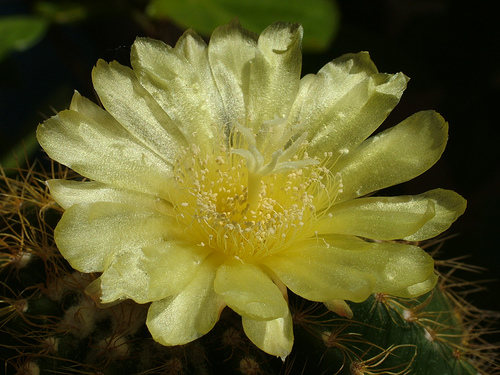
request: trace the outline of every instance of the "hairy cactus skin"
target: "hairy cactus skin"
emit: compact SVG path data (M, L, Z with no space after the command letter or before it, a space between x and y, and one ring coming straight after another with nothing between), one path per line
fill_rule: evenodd
M4 361L7 374L86 374L105 375L150 374L343 374L349 375L378 374L455 375L500 374L495 355L496 346L486 344L481 335L488 332L477 321L494 316L474 308L450 290L449 277L441 277L441 281L432 292L417 299L402 299L378 293L359 305L352 302L353 319L344 318L330 311L322 304L306 301L291 294L290 301L294 322L295 343L291 355L283 362L262 352L249 341L243 331L240 317L229 309L223 311L220 321L209 334L187 345L175 347L164 347L152 339L144 323L148 306L126 301L103 309L84 292L85 288L97 275L75 272L60 255L53 241L52 232L62 212L48 194L44 180L65 175L67 171L35 173L32 169L19 173L17 178L0 175L1 212L0 231L0 357Z

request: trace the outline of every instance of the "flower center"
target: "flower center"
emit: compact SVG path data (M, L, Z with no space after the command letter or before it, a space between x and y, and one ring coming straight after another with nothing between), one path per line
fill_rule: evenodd
M203 153L196 145L182 152L177 165L176 180L181 188L181 194L173 200L180 226L184 229L190 241L195 240L199 246L208 246L229 256L235 256L241 259L257 258L283 250L293 241L315 235L312 222L330 206L330 180L329 171L317 160L308 157L305 151L305 134L294 142L287 140L288 147L271 149L267 154L260 151L255 137L249 129L236 125L236 132L230 137L232 142L221 142L236 145L236 147L224 146L210 153ZM267 142L266 149L274 144Z

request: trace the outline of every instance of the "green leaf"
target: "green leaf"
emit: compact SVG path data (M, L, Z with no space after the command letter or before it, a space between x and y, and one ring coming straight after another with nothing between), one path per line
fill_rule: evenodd
M38 1L33 5L34 12L56 23L65 24L78 22L88 17L90 10L88 7L93 3L87 4L81 4L77 2L69 1L45 1Z
M257 33L261 32L265 27L277 21L298 22L304 26L304 38L303 45L304 49L315 52L321 52L328 48L336 33L339 25L339 13L334 0L224 0L151 0L146 12L153 18L167 18L182 28L192 28L201 34L208 35L218 26L228 23L232 18L238 17L243 27Z
M17 15L11 16L0 17L0 61L14 51L23 51L28 49L42 39L48 26L48 21L40 17L27 15Z

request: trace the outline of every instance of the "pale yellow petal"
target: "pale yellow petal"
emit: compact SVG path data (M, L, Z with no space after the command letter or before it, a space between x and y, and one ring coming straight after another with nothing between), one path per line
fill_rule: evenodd
M361 53L344 55L327 64L315 75L308 75L302 79L299 92L290 114L289 121L291 125L300 126L303 131L307 131L309 142L308 153L312 156L323 157L325 152L331 153L334 160L340 155L353 149L378 128L399 101L409 79L401 73L392 75L379 73L366 51Z
M126 138L131 138L129 133L117 120L101 107L90 100L84 97L77 91L75 91L72 98L69 109L78 112L85 117L92 120L99 125L115 135Z
M433 272L433 259L421 249L415 246L405 245L394 243L370 243L355 238L330 236L322 239L304 241L278 255L267 257L264 262L293 292L309 300L324 301L335 299L349 300L355 302L362 302L372 293L382 292L391 294L427 280Z
M212 128L212 132L219 131L221 127L225 128L227 117L226 109L223 104L222 99L214 79L208 55L208 47L200 36L190 29L181 36L175 46L175 50L182 54L199 76L204 96L198 106L203 106L203 111L210 111L210 116Z
M338 299L334 299L329 301L324 301L324 303L325 307L331 311L332 311L341 316L347 318L352 319L353 315L353 313L350 307L344 300Z
M158 244L145 247L142 250L144 258L140 266L149 277L147 288L149 301L157 300L178 292L187 284L189 283L197 271L200 265L211 252L208 248L198 246L190 242L180 241L167 241Z
M303 33L302 27L298 24L291 24L279 22L266 28L260 35L258 41L258 49L255 57L251 64L247 113L251 122L251 126L255 131L259 130L264 121L272 120L276 117L283 117L287 116L298 92L302 63L301 45Z
M268 257L263 261L291 291L306 299L314 301L328 301L334 299L342 299L357 302L362 302L374 291L377 280L374 275L362 271L350 263L350 254L341 249L331 247L327 249L325 244L319 244L308 242L304 242L297 245L293 250L289 249L280 255Z
M204 40L192 29L187 29L176 43L174 48L195 68L199 71L196 73L204 75L207 74L211 77L211 71L206 72L206 68L210 69L208 62L208 47Z
M85 115L89 112L82 113L71 110L66 110L47 120L38 127L37 132L38 141L51 158L71 168L82 175L95 180L128 189L160 196L168 196L171 188L172 166L138 143L134 139L123 136L123 129L115 126L116 121L97 122L101 117L108 118L104 115L100 116L95 120Z
M175 124L146 89L142 87L131 69L121 65L115 61L108 64L104 60L99 60L93 70L92 75L94 87L105 109L146 148L150 149L167 162L173 162L178 155L180 147L187 145L185 137Z
M166 201L151 195L121 188L95 181L87 181L83 182L70 180L54 179L46 182L49 187L52 198L62 207L66 209L75 204L88 204L96 202L109 202L122 203L151 210L156 210L165 214L174 215L172 205Z
M111 264L116 256L129 252L138 251L145 246L160 242L169 236L172 230L176 228L173 220L165 215L121 203L99 202L83 205L76 204L67 209L56 227L54 235L56 243L62 255L66 258L73 268L83 272L102 272Z
M118 300L131 299L139 303L146 303L151 301L148 298L148 290L147 288L149 276L141 267L142 260L144 259L144 255L140 249L115 256L112 262L100 276L100 301L105 304L113 302Z
M161 344L169 346L186 344L202 336L210 331L218 320L220 313L224 306L224 301L213 291L213 282L215 277L216 265L211 258L207 258L200 266L190 283L179 293L152 303L149 309L146 323L154 339Z
M449 190L435 189L419 195L392 197L377 197L361 198L334 205L328 213L318 221L318 234L345 234L374 239L384 240L403 239L413 241L425 240L436 236L447 230L457 218L465 212L466 202L459 194Z
M448 135L448 125L440 115L433 111L422 111L411 116L399 124L368 139L353 151L348 153L344 158L340 159L332 169L332 173L340 176L343 187L337 199L343 201L366 194L413 179L427 170L439 159L445 147Z
M414 284L402 289L396 291L392 291L391 294L404 298L415 298L427 293L432 290L435 286L438 280L438 275L432 272L427 279L419 283Z
M242 322L245 333L250 340L260 349L269 354L280 357L283 361L290 353L292 349L294 340L293 333L293 322L290 312L288 311L287 315L283 317L271 320L254 320L245 316L242 317Z
M318 221L318 234L345 234L380 240L388 240L401 239L414 234L435 217L435 205L434 201L425 196L401 196L397 197L377 197L361 198L341 203L332 207L328 214Z
M467 202L463 197L451 190L439 189L435 189L417 196L421 199L427 199L435 203L435 216L429 221L417 232L404 238L405 240L414 241L419 241L432 238L440 234L449 228L454 221L465 212Z
M167 241L148 246L136 251L128 252L116 257L110 267L105 270L101 277L101 302L108 303L120 299L130 298L139 303L145 303L159 300L178 292L190 282L202 261L207 257L209 251L194 245L179 241Z
M182 132L190 144L207 145L212 145L211 141L216 135L224 121L223 116L223 105L211 74L208 58L206 45L197 34L188 30L181 38L175 48L168 46L162 42L147 38L139 38L134 42L131 52L131 62L133 69L141 84L152 96Z
M435 286L437 279L434 272L434 262L431 256L417 246L405 245L394 243L381 243L377 247L375 256L381 258L386 257L386 262L380 262L384 267L377 276L377 284L374 293L386 293L397 296L404 297L408 297L410 292L412 298L428 292ZM365 272L371 272L366 267Z
M267 320L282 317L288 312L288 306L282 294L277 286L272 282L271 278L255 265L234 259L228 259L218 270L214 285L215 290L224 300L229 307L239 314L253 319L262 320Z
M208 49L209 60L213 76L225 107L226 113L226 123L233 124L236 122L243 123L245 119L246 107L246 100L248 100L248 91L250 62L255 56L257 49L257 36L247 30L243 29L237 20L233 20L229 24L217 28L213 33L211 37Z

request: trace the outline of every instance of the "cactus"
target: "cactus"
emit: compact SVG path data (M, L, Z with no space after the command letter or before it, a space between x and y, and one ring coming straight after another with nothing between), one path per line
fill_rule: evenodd
M441 274L441 280L433 291L417 299L402 299L383 294L374 295L361 304L350 303L354 318L342 317L328 310L325 306L290 295L290 305L293 311L295 342L292 354L283 362L260 351L248 340L243 332L239 316L228 309L224 310L218 324L209 334L187 345L167 348L154 341L144 325L147 306L127 301L107 307L100 306L83 291L97 276L74 271L58 252L51 233L63 211L50 198L43 180L68 176L69 170L52 168L51 173L33 168L18 172L16 179L1 174L1 252L0 275L2 284L0 313L1 353L8 374L316 374L455 374L499 374L500 367L495 356L495 346L487 343L483 336L489 332L484 322L485 318L494 319L498 314L479 311L454 292L453 270L463 267L458 260L436 262Z

